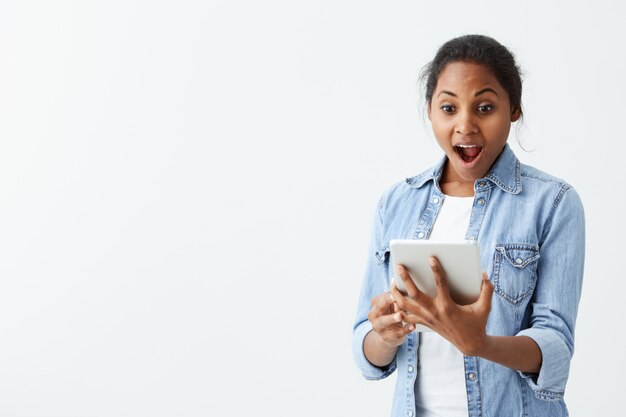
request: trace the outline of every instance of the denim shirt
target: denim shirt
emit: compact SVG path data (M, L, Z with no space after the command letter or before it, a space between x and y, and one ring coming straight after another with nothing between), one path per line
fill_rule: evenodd
M524 335L532 338L541 349L542 363L538 375L519 372L482 358L464 356L469 417L536 416L568 416L563 397L574 347L574 327L581 292L584 258L584 216L582 204L576 191L565 182L519 162L506 144L487 176L474 182L475 195L466 239L479 241L482 267L495 287L486 334L500 336ZM389 290L393 272L390 268L389 243L391 239L428 239L442 203L446 197L438 187L446 157L438 165L387 190L380 199L375 216L364 278L353 331L353 353L358 366L366 379L375 380L385 378L397 370L397 379L391 416L416 417L414 391L420 333L414 332L407 336L390 365L385 368L376 367L367 360L363 351L364 338L372 327L367 317L372 297Z

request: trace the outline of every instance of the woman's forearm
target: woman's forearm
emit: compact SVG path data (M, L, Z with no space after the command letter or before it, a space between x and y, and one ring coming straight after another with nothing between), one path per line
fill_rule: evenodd
M393 360L397 352L398 347L391 346L384 342L375 331L371 331L366 335L363 346L364 353L368 361L375 366L383 368L389 365Z
M475 355L513 369L519 371L530 373L539 373L542 362L542 355L539 347L534 340L526 336L486 336L485 342L483 346Z

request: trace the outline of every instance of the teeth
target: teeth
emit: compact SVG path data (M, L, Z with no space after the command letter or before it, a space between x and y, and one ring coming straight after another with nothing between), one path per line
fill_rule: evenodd
M465 148L471 148L480 147L477 145L455 145L456 147Z

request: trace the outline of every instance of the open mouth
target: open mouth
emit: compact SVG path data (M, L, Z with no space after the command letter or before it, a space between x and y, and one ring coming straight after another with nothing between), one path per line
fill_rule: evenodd
M477 159L481 152L483 148L478 145L455 145L454 148L457 153L462 160L468 163L470 163Z

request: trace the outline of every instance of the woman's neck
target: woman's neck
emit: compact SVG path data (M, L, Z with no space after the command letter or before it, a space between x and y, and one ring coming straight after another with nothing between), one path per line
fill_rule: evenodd
M439 185L442 191L445 195L459 197L470 197L474 196L474 187L473 183L460 182L456 181L447 182L441 181Z
M459 177L452 169L450 165L446 162L439 184L442 192L446 195L460 197L470 197L474 196L474 181L466 181Z

